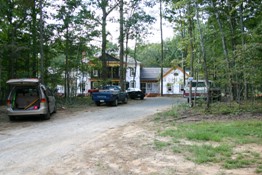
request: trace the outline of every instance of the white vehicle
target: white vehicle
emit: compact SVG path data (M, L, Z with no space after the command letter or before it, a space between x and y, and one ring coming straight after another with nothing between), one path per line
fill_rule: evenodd
M221 93L220 88L216 87L215 83L213 81L209 81L208 85L205 80L192 80L192 99L198 98L207 99L208 92L207 90L208 88L206 87L209 87L210 97L211 98L220 100L221 98ZM186 97L188 102L189 102L190 94L190 81L187 81L184 89L182 90L184 91L183 96L185 99Z
M31 78L27 78L23 79L11 79L7 81L7 85L8 84L13 87L12 88L9 94L7 101L7 108L8 114L10 121L14 121L17 117L21 116L25 116L40 115L44 120L50 119L50 114L56 112L56 103L55 98L53 94L49 88L40 83L39 79Z

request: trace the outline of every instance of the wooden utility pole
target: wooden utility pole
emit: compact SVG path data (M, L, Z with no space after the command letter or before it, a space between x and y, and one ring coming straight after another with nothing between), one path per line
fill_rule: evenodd
M41 76L40 74L41 79L41 83L44 83L44 58L43 43L43 16L42 9L43 3L42 5L43 1L42 3L43 0L41 0L39 1L40 9L40 59L41 67L40 65Z
M119 3L120 9L120 34L119 38L120 50L119 56L120 60L120 85L122 90L124 91L125 90L124 81L125 83L124 78L125 78L124 74L125 70L124 72L124 66L123 62L124 58L124 25L123 8L123 0L121 0L119 1L120 5Z
M164 53L163 48L164 50L163 43L163 36L162 21L162 0L160 0L160 25L161 41L161 77L160 75L161 83L161 89L160 87L161 91L161 96L163 96L163 63L164 55L163 55Z

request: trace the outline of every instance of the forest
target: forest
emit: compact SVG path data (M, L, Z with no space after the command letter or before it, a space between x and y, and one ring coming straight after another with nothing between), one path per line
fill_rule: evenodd
M93 60L98 53L103 59L106 53L115 54L120 60L120 86L123 82L125 69L124 64L125 57L130 56L141 62L146 67L166 67L179 66L190 72L190 76L196 79L210 79L216 81L230 100L238 101L252 99L262 94L262 11L262 0L127 0L72 0L68 1L58 0L0 0L0 101L4 102L10 88L6 84L7 80L13 78L38 77L44 83L54 89L59 84L65 85L65 97L70 97L70 88L74 87L73 80L78 75L73 73L86 74L91 70L83 60L83 56ZM161 43L151 43L145 42L145 37L150 35L150 29L153 25L158 26L162 29L162 19L167 20L173 27L173 37L165 40L161 36ZM109 38L112 34L108 31L109 23L115 23L119 34L117 43L113 43ZM160 24L156 23L156 14L152 15L146 9L155 7L159 10ZM106 75L106 62L101 65L102 75ZM129 46L131 42L135 43L133 47Z

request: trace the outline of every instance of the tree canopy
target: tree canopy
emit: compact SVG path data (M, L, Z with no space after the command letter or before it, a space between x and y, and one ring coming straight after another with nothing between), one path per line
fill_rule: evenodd
M160 1L140 0L123 1L113 0L82 0L60 1L43 0L39 1L33 0L0 0L0 95L0 99L5 99L8 89L5 83L9 78L35 77L44 77L45 81L49 86L54 87L58 84L64 84L67 95L74 89L74 77L88 73L89 69L83 61L83 57L91 59L98 53L104 54L108 52L119 52L119 44L122 48L120 58L124 58L123 54L133 56L145 66L150 67L160 67L161 56L160 43L144 43L145 36L150 36L149 30L151 25L155 25L157 15L149 14L147 8L155 6ZM209 79L217 80L226 94L230 96L231 100L238 100L245 99L261 92L262 66L262 13L262 4L260 0L243 0L239 1L229 0L225 1L217 0L179 0L173 1L163 0L164 16L173 26L173 38L164 41L163 60L163 67L180 66L190 71L190 75L196 78L204 78L205 72ZM122 23L122 33L115 37L121 38L122 44L109 42L107 37L110 33L107 26L109 22ZM129 47L129 40L134 40L136 44L135 49ZM41 61L43 61L44 71L41 76ZM122 19L119 20L119 9L122 9ZM41 49L42 45L44 58L40 57ZM42 26L39 18L42 11ZM118 16L114 15L117 11Z

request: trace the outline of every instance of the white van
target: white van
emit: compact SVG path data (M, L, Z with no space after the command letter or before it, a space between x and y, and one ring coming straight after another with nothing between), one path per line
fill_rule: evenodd
M209 86L210 96L212 99L216 99L220 100L221 98L221 92L220 88L216 87L215 83L213 81L209 81L208 85L205 80L192 80L192 99L198 98L207 99L207 92L208 94L207 88L208 90L207 86L208 88ZM187 100L189 103L190 83L191 82L187 81L185 86L183 90L184 91L183 96L185 98L187 98Z

